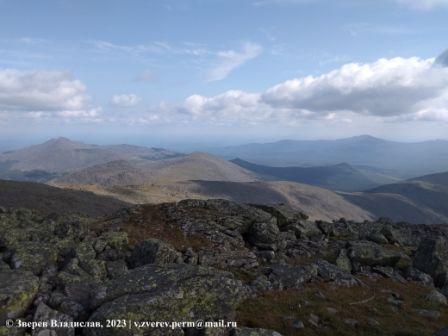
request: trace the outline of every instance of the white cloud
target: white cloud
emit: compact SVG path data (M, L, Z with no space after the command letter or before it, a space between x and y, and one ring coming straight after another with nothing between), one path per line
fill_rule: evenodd
M260 45L252 43L245 43L240 51L236 51L232 50L222 51L217 53L218 60L218 64L214 68L210 70L206 73L206 80L211 82L212 81L217 81L225 79L231 72L240 67L247 62L259 56L262 52L262 48Z
M86 91L85 85L80 81L72 77L72 75L66 72L54 71L21 71L13 69L4 69L0 71L0 109L6 112L10 116L17 116L21 115L36 118L53 116L57 117L61 111L71 112L76 111L88 114L96 108L91 106ZM63 114L58 116L65 117ZM70 117L76 117L75 114Z
M133 107L137 105L141 100L141 98L134 94L117 94L112 97L111 103L116 106L125 108L126 107Z
M278 84L261 93L251 93L235 90L209 97L194 95L188 98L176 109L193 120L217 123L278 123L295 124L308 119L318 119L330 121L343 121L348 122L353 118L373 117L382 120L421 120L448 121L448 68L434 65L434 59L406 58L394 58L392 59L381 59L375 62L366 64L350 63L330 72L317 76L301 77Z
M361 64L353 63L345 65L338 69L317 77L310 76L287 81L271 88L264 94L264 100L272 106L279 106L300 109L305 109L320 113L345 110L363 114L369 114L381 116L389 116L410 113L414 105L437 94L448 84L447 71L442 69L433 68L433 60L422 60L418 58L395 58L393 59L382 59L370 64Z

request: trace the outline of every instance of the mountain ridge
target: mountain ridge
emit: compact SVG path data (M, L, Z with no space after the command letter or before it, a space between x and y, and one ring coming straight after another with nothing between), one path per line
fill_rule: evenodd
M239 158L257 164L280 167L291 166L326 166L345 162L355 167L360 166L366 166L388 170L395 172L393 177L408 178L445 171L448 166L448 140L434 140L418 142L403 142L391 141L364 135L362 136L333 140L284 140L276 142L249 144L214 148L210 152L228 159Z
M156 160L167 158L180 156L181 154L158 148L152 148L130 145L95 145L74 141L60 136L59 138L51 139L43 143L16 150L4 152L0 154L0 177L7 172L18 172L41 171L60 174L74 171L94 165L116 160L131 160L135 159Z
M357 169L346 163L340 163L333 165L325 166L303 167L296 167L292 166L284 167L275 167L256 164L238 158L230 161L267 179L277 179L301 183L308 184L332 190L341 191L359 191L368 189L391 181L385 178L379 181L378 177L374 178L370 178L366 173Z

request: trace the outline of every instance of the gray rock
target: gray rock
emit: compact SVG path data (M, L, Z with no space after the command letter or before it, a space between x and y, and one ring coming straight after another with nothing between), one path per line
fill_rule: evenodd
M262 222L254 223L250 228L248 240L252 244L260 249L265 250L277 250L277 245L279 233L279 229L275 222L271 221L269 222Z
M281 334L275 331L265 329L253 328L236 328L238 329L234 329L230 332L230 336L282 336Z
M273 264L267 271L268 277L274 288L279 289L294 288L298 288L303 284L317 277L318 273L316 265L308 266L293 266L285 264Z
M350 260L348 256L347 255L347 250L345 249L341 249L338 256L336 260L336 265L342 270L348 273L351 273L352 271L352 265Z
M240 281L234 279L231 274L211 268L181 264L173 264L169 265L146 265L132 270L125 276L107 281L95 291L95 296L93 300L93 307L98 307L89 319L93 321L103 321L107 319L131 319L135 321L161 320L178 321L200 318L207 321L222 319L230 319L237 305L248 296L249 292ZM120 335L133 335L132 330L115 329L111 330L101 329L87 329L87 336Z
M348 325L353 328L355 328L359 326L359 321L354 319L344 319L344 323Z
M318 316L314 314L310 314L308 320L309 323L314 327L318 327L320 322L320 320L319 316Z
M415 313L419 314L419 315L429 319L436 320L440 318L440 312L434 310L420 309L419 309L415 311L417 312Z
M71 317L54 310L50 308L45 304L41 303L37 308L34 314L33 321L38 322L47 322L49 325L52 319L60 323L65 322L72 322L73 320ZM74 336L76 331L72 328L53 328L49 327L47 328L35 328L32 332L32 336L39 336L48 333L49 335L60 336Z
M16 318L22 316L32 303L38 292L39 286L39 279L29 271L15 270L0 271L0 321L10 318Z
M387 249L375 243L368 241L361 241L357 242L353 242L350 244L349 255L350 259L354 262L356 262L362 265L373 266L395 266L401 258L401 254L397 252Z
M316 223L311 221L301 221L292 224L288 226L288 229L294 231L297 237L301 239L311 239L319 237L320 237L324 234L322 232Z
M413 267L409 267L406 271L406 277L411 280L421 282L426 285L429 286L433 286L434 282L431 276Z
M432 239L427 238L421 241L415 254L413 262L414 267L428 274L433 278L434 282L437 287L443 287L448 281L448 241L442 238Z
M380 232L376 231L372 233L368 236L368 239L378 244L387 244L389 243L388 239Z
M429 302L438 304L442 305L446 305L448 304L448 300L447 299L442 293L437 290L433 290L425 296L425 300L426 300Z
M318 275L325 281L332 281L339 285L345 285L350 286L355 285L359 282L350 274L345 272L335 265L332 264L325 260L320 259L315 263L317 270Z
M116 278L122 276L128 272L127 263L123 260L117 260L115 261L110 261L106 262L106 264L107 274L109 278Z

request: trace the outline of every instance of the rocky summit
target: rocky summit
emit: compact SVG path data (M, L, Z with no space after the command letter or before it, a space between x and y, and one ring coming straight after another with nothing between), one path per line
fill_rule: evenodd
M396 224L386 219L358 223L342 219L334 222L312 221L303 213L296 212L283 205L272 206L239 204L223 200L185 200L180 202L154 205L140 205L123 209L102 219L92 219L77 216L43 215L24 209L0 209L0 335L64 336L68 335L103 336L159 335L224 336L334 335L447 335L448 317L448 226ZM142 323L144 321L200 321L215 322L214 327L197 328L189 326L170 328ZM52 320L73 328L52 328L41 323ZM237 323L225 327L220 321ZM7 321L15 323L15 327L7 328Z

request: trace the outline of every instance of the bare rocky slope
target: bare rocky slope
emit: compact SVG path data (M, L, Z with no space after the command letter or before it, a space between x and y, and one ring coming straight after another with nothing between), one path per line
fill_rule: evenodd
M360 223L342 220L333 222L308 220L306 215L284 206L244 205L222 200L185 200L178 203L134 206L112 214L101 220L91 220L70 216L42 216L27 210L0 210L0 335L37 335L132 336L136 335L199 336L213 335L222 336L369 335L446 335L448 322L447 298L448 292L448 231L446 226L397 224L389 221L368 221ZM52 320L90 324L90 328L67 328L50 330L42 325L35 328L5 328L5 319L40 322ZM145 321L205 321L213 324L198 329L191 326L157 327L141 323ZM237 322L237 326L218 324L221 320ZM120 321L126 325L108 325L108 320Z
M205 153L196 152L189 155L175 158L155 161L135 160L127 160L113 161L103 164L93 166L59 178L54 181L57 184L74 184L83 185L94 184L103 187L109 187L137 185L156 183L161 184L181 181L198 180L221 181L250 182L257 179L254 174L232 163Z
M440 173L420 177L398 183L381 186L362 193L342 194L347 200L378 216L385 216L397 221L407 221L415 223L448 223L448 173Z
M43 215L47 215L54 213L61 215L68 214L75 214L93 217L100 217L130 205L115 198L101 196L90 192L56 188L44 184L29 182L21 182L0 180L0 207L7 208L25 208L32 209Z

